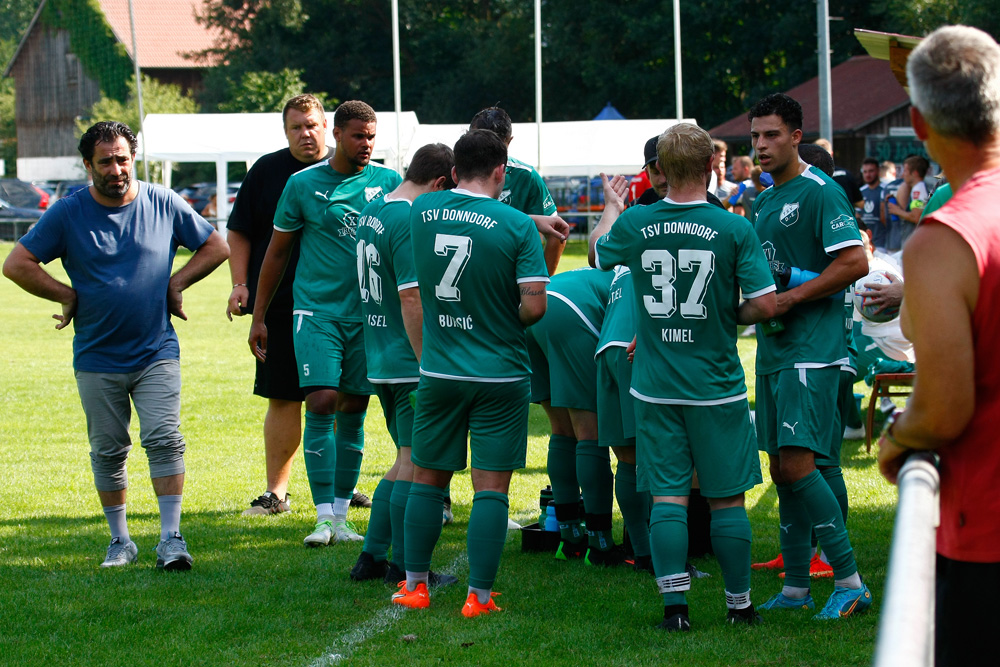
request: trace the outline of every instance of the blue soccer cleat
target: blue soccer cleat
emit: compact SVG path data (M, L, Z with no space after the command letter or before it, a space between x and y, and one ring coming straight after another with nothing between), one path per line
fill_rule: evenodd
M872 602L872 594L866 585L862 584L860 588L852 589L844 587L836 587L823 609L813 617L818 620L831 620L843 618L864 612L869 608Z
M812 597L808 594L803 598L792 598L786 596L781 591L758 608L758 610L789 609L787 610L808 609L815 609L815 604Z

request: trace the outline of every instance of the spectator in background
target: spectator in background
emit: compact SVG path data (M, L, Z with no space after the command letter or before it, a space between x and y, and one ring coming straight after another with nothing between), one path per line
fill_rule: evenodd
M879 180L879 163L875 158L869 157L862 162L862 178L864 183L861 189L863 200L860 218L871 232L873 244L876 250L885 251L888 234L888 229L881 215L881 202L883 197L884 189Z
M896 179L897 170L894 162L886 160L881 163L879 167L879 176L880 182L883 186Z
M927 159L921 156L909 156L904 162L902 178L902 183L899 187L896 195L897 203L890 202L887 207L890 214L897 216L901 222L900 227L900 241L902 246L912 233L920 219L922 210L928 199L928 190L924 179L929 168L929 163Z
M715 139L713 141L714 149L712 171L708 187L708 191L714 195L717 195L718 190L725 180L725 168L728 148L727 143L721 140ZM723 176L719 177L720 169Z

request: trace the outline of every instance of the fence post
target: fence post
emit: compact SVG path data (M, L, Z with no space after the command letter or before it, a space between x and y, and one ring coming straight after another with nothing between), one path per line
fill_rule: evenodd
M940 481L936 454L924 452L911 455L903 466L898 477L899 498L874 662L875 667L930 667L934 662L936 531L939 521L939 497Z

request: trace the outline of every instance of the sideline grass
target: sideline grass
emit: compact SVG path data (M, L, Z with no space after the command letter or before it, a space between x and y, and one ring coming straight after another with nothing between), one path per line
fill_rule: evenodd
M224 266L184 294L189 322L175 322L182 348L182 426L189 448L182 528L196 562L191 573L156 573L152 550L158 537L158 519L144 454L137 447L130 458L129 528L140 549L139 566L105 572L97 568L108 542L107 529L92 485L84 423L71 368L71 331L54 331L53 306L0 279L0 397L5 408L0 416L0 508L0 664L257 665L516 664L689 665L868 665L871 660L895 505L895 491L879 477L873 459L856 440L844 443L843 462L851 500L850 530L860 569L876 598L871 614L841 622L817 623L807 614L771 612L759 628L726 627L722 577L714 558L695 562L713 578L695 581L689 598L694 631L682 637L654 631L663 609L651 578L628 571L597 570L520 551L520 535L510 532L497 585L505 613L470 621L459 616L465 584L435 593L429 611L400 613L389 608L390 588L379 583L355 584L346 577L361 548L355 544L308 551L300 543L314 522L302 459L297 456L292 475L293 512L278 517L244 518L238 514L264 487L261 423L265 402L251 395L253 363L245 343L249 320L228 323L223 313L230 286ZM528 467L516 474L511 495L511 516L523 524L536 518L538 490L545 485L546 418L532 406ZM435 568L466 576L465 534L472 494L467 471L454 481L456 523L444 529L435 557ZM768 481L748 494L755 560L768 560L778 554L776 494ZM370 494L392 455L377 399L368 411L366 456L359 486ZM753 599L759 604L780 588L776 573L753 573ZM562 268L584 265L586 248L576 242L568 249ZM752 394L754 342L739 340ZM813 594L820 606L833 589L830 579L814 583ZM364 531L368 512L352 510L352 518ZM2 243L0 257L6 257L13 244ZM57 261L47 268L61 275Z

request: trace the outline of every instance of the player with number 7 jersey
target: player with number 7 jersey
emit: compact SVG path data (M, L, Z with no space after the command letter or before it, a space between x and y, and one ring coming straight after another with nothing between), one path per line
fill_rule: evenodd
M632 207L624 211L607 234L596 241L596 267L607 270L621 263L631 269L637 313L637 341L631 393L641 400L661 404L710 405L737 401L746 398L745 376L736 349L737 311L741 293L748 300L776 289L754 229L744 217L722 211L705 201L678 203L668 197L648 206Z
M444 379L489 382L507 382L528 377L530 372L524 327L518 319L518 310L521 299L518 284L549 281L535 225L527 215L486 196L457 188L453 190L424 194L414 202L410 218L413 252L424 312L423 351L420 374Z

